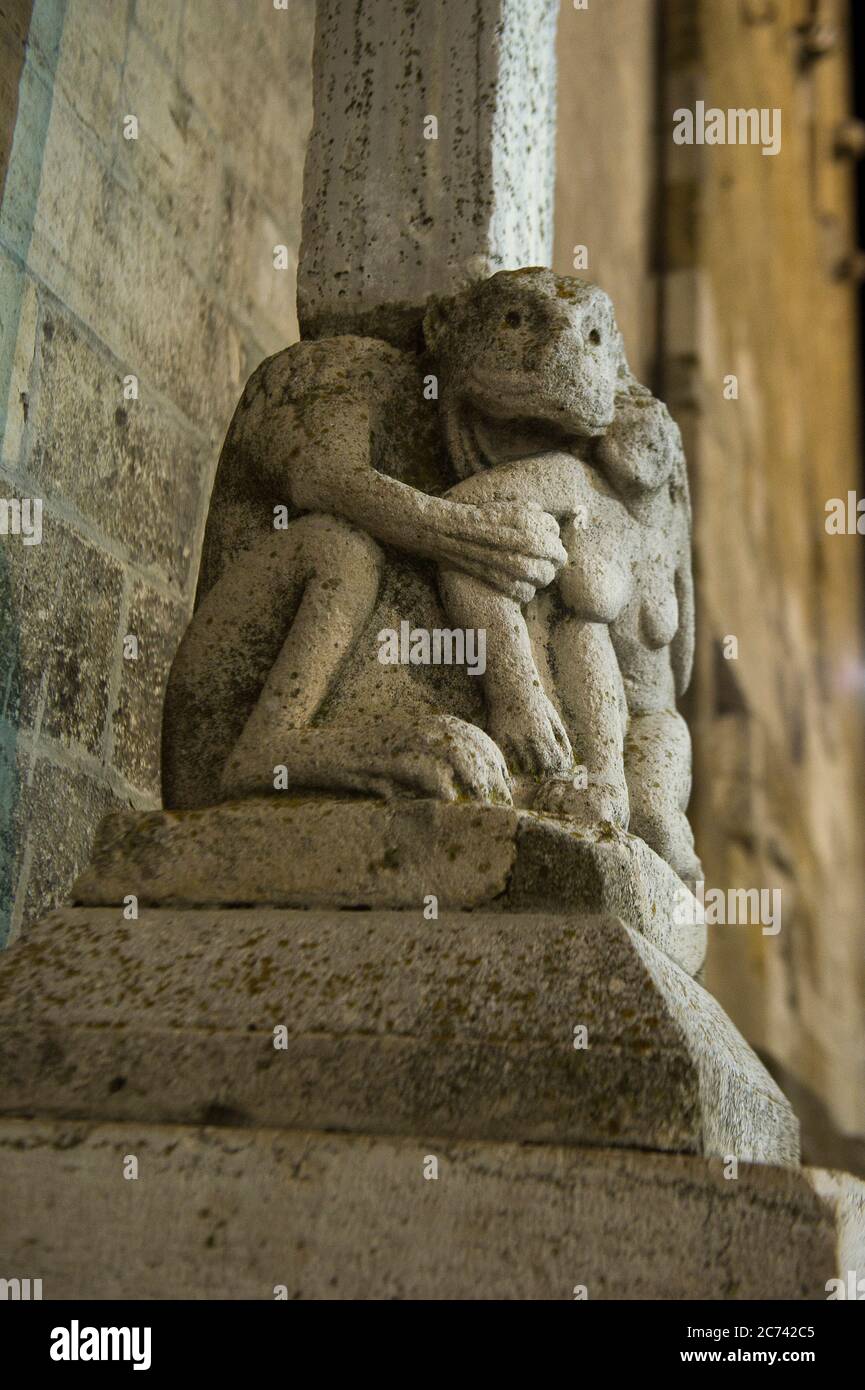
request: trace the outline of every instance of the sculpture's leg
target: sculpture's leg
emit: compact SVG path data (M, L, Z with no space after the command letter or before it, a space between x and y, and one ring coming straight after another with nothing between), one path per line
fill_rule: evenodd
M571 748L560 716L544 691L534 661L525 621L519 603L470 575L442 566L438 578L443 602L450 622L456 626L477 628L485 630L487 668L483 678L487 712L487 731L504 753L511 770L547 775L568 770L572 762Z
M487 669L483 677L488 732L504 753L511 769L543 776L565 772L572 764L572 753L564 725L539 676L520 603L479 578L442 564L439 570L439 585L445 609L453 626L484 629L486 636ZM531 470L522 470L518 464L510 469L479 472L450 488L449 499L480 506L516 500L531 505L538 484Z
M576 762L586 772L563 779L552 779L540 789L533 808L567 816L588 827L608 822L627 829L629 821L629 799L624 770L624 739L627 720L627 706L619 667L607 624L588 622L568 614L551 625L549 638L551 665L556 674L557 697L564 715Z
M631 720L625 744L625 767L631 803L631 830L667 861L685 882L692 886L703 874L695 851L693 834L685 813L691 789L691 747L689 730L683 718L675 709L670 708L635 716Z
M389 798L416 796L446 801L465 800L511 804L508 774L501 752L482 730L455 717L431 713L418 715L398 714L355 720L350 723L288 730L266 760L236 766L230 761L223 778L223 797L269 794L284 784L285 790L306 789L352 792ZM274 779L274 764L285 770L279 783Z
M224 798L226 757L234 777L250 769L269 769L268 783L271 787L281 744L288 731L308 725L321 705L340 666L369 619L378 594L382 564L381 550L369 537L336 518L312 514L269 534L234 560L198 608L178 650L168 683L163 739L163 781L165 806L179 808L206 805Z

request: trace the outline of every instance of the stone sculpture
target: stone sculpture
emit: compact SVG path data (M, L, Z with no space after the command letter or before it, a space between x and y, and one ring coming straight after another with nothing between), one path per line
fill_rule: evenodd
M345 336L296 344L266 361L251 377L231 424L217 471L205 539L196 613L175 659L166 700L163 767L166 807L188 808L273 791L276 767L290 790L509 802L586 829L612 827L639 835L687 881L700 875L685 811L690 785L690 742L674 702L689 680L693 641L688 488L679 433L664 407L629 372L611 302L597 286L533 268L494 275L428 307L424 325L427 354L412 354L380 340ZM457 666L382 665L378 635L407 621L414 630L484 628L488 665L480 682Z

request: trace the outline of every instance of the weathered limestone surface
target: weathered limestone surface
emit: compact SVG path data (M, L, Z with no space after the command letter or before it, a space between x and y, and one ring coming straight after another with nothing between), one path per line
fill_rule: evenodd
M433 922L420 912L144 909L138 921L125 921L121 908L81 908L54 913L0 962L0 1113L179 1122L210 1122L601 1145L725 1155L784 1165L798 1159L798 1127L789 1105L710 996L645 939L610 916L542 913L447 912Z
M427 895L435 895L442 909L490 907L503 911L539 909L608 913L621 918L693 975L701 969L707 935L698 904L671 869L640 840L610 826L600 833L576 830L552 818L503 807L423 800L397 802L273 797L230 802L198 811L113 814L103 822L91 862L72 889L74 903L119 906L133 893L142 905L221 906L254 904L305 907L421 909Z
M191 612L212 467L238 392L256 363L296 338L295 271L301 232L302 167L311 111L312 0L292 0L290 12L220 0L188 4L38 0L28 32L29 3L0 4L0 144L14 135L0 213L0 498L44 498L42 542L25 548L16 536L0 536L0 944L62 900L86 860L98 822L109 808L159 804L160 711L170 662ZM137 141L121 136L128 112L141 123ZM288 247L288 269L274 269L273 244ZM123 659L126 634L138 637L139 660ZM131 376L139 382L137 399L125 393Z
M588 262L584 272L613 297L633 368L640 379L650 379L656 368L658 345L658 267L651 250L657 239L658 134L657 113L658 65L668 58L659 51L657 0L608 0L577 10L571 1L561 5L557 36L557 161L553 268L564 274L574 273L576 249L585 247Z
M690 681L693 635L688 482L680 435L666 408L631 375L610 300L597 286L524 264L550 258L552 0L480 0L473 6L375 0L355 11L321 0L317 49L317 116L308 169L299 305L307 340L268 359L247 383L224 446L209 512L195 614L173 666L164 729L166 812L109 818L73 906L44 921L0 962L0 1171L15 1210L4 1212L3 1258L43 1262L48 1295L192 1295L407 1296L614 1296L822 1296L862 1230L862 1193L839 1178L798 1173L798 1127L789 1105L720 1008L691 977L704 959L705 928L683 919L687 884L701 873L687 819L691 743L675 703ZM461 659L382 661L381 637L404 626L427 635L484 633L489 659L474 679ZM711 1158L765 1165L722 1175ZM443 143L422 140L427 116L439 121Z
M368 0L361 6L321 0L317 7L314 69L315 117L305 166L303 234L298 286L299 315L304 338L351 332L416 345L426 296L462 288L471 273L551 263L555 146L555 29L558 0L437 0L436 4L406 5L403 0ZM434 139L427 123L431 115L438 122Z
M850 1214L865 1207L863 1184L819 1171L740 1165L736 1180L724 1178L724 1164L687 1156L451 1140L173 1126L2 1120L0 1124L0 1247L5 1267L43 1278L44 1298L273 1299L277 1288L290 1299L573 1299L578 1285L594 1299L826 1299L826 1281L863 1267L864 1250L850 1238ZM138 1180L124 1180L124 1165L131 1154L139 1160ZM424 1180L431 1156L439 1162L437 1179Z
M586 828L629 827L690 883L702 874L685 812L690 788L690 740L675 703L690 681L693 629L688 485L679 432L665 407L630 374L609 297L586 282L534 268L501 273L431 305L423 325L437 375L427 378L422 360L378 340L344 337L298 345L270 359L246 386L224 445L212 496L195 614L175 658L165 703L163 783L166 806L187 809L283 788L528 806ZM464 656L470 637L483 638L483 664L472 673ZM388 650L403 630L422 644L410 653ZM428 379L441 387L437 402L424 388Z

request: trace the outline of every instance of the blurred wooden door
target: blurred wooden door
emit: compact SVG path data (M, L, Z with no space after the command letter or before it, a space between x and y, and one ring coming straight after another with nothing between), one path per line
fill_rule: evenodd
M860 377L857 356L857 273L850 129L850 53L847 4L792 0L592 0L585 11L564 2L560 22L560 103L557 269L571 271L573 246L589 241L587 278L597 278L620 304L628 351L640 373L668 402L684 431L692 479L699 625L696 672L687 707L695 743L695 784L691 813L709 885L781 891L781 930L769 935L758 925L712 927L708 983L750 1041L824 1103L836 1127L865 1134L865 795L863 757L862 536L826 534L826 501L863 488L859 425ZM759 144L675 145L673 112L700 102L709 107L780 110L781 149L765 156Z

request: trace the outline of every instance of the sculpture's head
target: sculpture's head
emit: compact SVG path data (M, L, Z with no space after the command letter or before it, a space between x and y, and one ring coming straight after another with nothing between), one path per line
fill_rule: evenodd
M566 437L589 438L602 434L614 419L616 391L629 375L611 301L601 289L583 280L559 276L544 267L501 272L449 298L432 301L424 319L424 333L439 370L441 396L447 407L468 406L495 420L541 421Z

